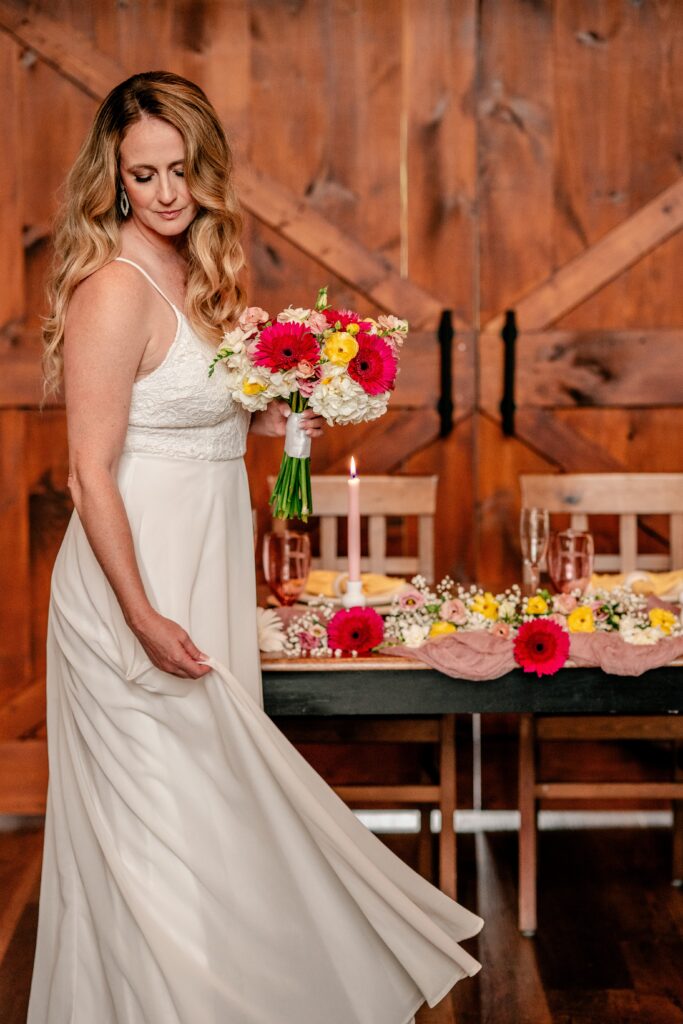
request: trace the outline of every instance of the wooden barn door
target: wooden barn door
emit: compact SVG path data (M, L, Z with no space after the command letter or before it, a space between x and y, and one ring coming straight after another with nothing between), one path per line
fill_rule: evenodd
M479 535L476 576L496 588L520 578L518 474L557 471L683 471L683 309L680 279L683 239L682 121L683 84L676 70L683 55L683 6L652 3L510 3L482 4L479 98L481 322L479 353L477 496ZM508 392L516 407L505 436L500 406L504 383L502 330L506 317L516 326L514 386ZM664 524L645 523L643 545L662 546Z

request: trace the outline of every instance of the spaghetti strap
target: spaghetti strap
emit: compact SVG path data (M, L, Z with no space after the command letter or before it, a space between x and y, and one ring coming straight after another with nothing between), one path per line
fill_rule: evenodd
M166 300L176 313L182 315L182 311L172 302L164 292L146 271L138 264L127 258L119 256L114 261L126 262L139 270L159 294Z

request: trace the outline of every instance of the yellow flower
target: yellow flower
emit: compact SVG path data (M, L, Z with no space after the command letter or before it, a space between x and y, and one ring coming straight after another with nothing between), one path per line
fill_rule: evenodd
M658 629L666 635L670 635L672 629L676 623L676 616L670 611L660 608L655 608L649 611L649 618L651 626Z
M354 358L358 351L358 343L354 337L347 331L335 331L328 338L325 344L324 350L324 354L329 361L337 365L344 365Z
M242 390L245 395L254 396L259 394L266 390L267 386L257 381L247 381L245 380L242 387Z
M471 611L482 615L488 619L495 620L497 617L499 606L492 593L486 592L487 593L475 595L470 606Z
M355 337L359 332L360 328L358 323L352 322L346 326L346 332L350 334Z
M595 631L595 626L593 612L589 607L580 606L573 610L567 618L567 624L570 632L575 633L579 632L590 633Z
M456 628L453 623L446 621L437 621L431 626L428 637L431 638L444 636L456 632Z
M546 600L540 595L536 595L528 598L526 606L526 613L532 615L543 615L547 613L549 609Z

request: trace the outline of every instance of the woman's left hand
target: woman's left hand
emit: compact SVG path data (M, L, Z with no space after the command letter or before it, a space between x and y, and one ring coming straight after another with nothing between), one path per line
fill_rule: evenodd
M287 402L280 400L275 400L270 402L266 410L256 413L252 416L250 432L270 436L284 436L286 429L286 421L291 413L291 409ZM301 415L301 427L310 438L321 436L323 432L324 419L312 409L306 408Z

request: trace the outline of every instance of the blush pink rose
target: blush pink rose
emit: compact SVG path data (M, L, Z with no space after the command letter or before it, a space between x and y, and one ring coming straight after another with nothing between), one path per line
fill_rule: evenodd
M467 611L465 605L461 599L449 599L442 605L439 613L441 620L450 621L457 625L464 625L467 621Z
M510 626L508 623L501 621L497 621L492 624L489 630L490 634L504 638L508 638L510 635Z
M577 598L571 594L558 594L553 597L553 609L557 612L567 615L573 611L577 605Z
M247 307L242 313L239 318L239 324L242 328L246 328L256 326L261 323L265 323L269 318L269 314L263 309L259 307Z
M324 313L316 310L312 310L306 319L305 323L314 333L319 334L326 330L329 326Z

